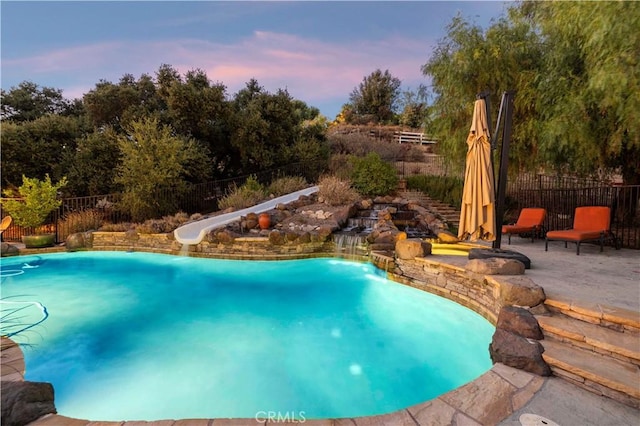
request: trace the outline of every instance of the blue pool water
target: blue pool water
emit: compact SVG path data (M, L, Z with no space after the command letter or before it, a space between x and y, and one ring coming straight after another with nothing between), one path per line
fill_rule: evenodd
M320 259L268 262L211 260L153 254L113 252L81 252L2 259L2 315L23 303L18 324L32 324L43 318L44 307L49 316L41 323L12 337L18 342L30 344L25 348L26 380L51 382L54 386L56 407L61 415L94 420L117 420L234 417L253 418L269 411L306 419L363 416L394 411L435 397L476 378L491 367L487 348L495 328L478 314L445 299L383 279L372 265L333 259Z

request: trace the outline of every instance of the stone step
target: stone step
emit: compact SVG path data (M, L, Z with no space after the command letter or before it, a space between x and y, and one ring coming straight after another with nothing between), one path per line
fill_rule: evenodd
M23 381L23 378L25 370L24 356L20 346L10 339L2 336L0 340L0 355L1 373L0 371L1 381Z
M556 297L554 298L547 298L544 303L547 308L552 312L556 312L581 321L613 329L622 332L630 332L640 334L640 312L599 304L594 304L578 303Z
M606 396L633 407L640 408L640 370L637 365L610 358L597 353L551 340L545 339L540 341L544 348L543 358L551 368L554 374L597 394Z
M535 316L545 336L585 349L590 350L640 366L640 335L632 332L621 332L598 325L578 320L559 314L551 316Z

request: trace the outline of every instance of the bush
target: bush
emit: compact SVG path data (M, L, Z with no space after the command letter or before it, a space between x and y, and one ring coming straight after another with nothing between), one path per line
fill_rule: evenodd
M265 192L264 187L260 184L255 176L250 176L240 188L234 184L232 186L225 196L221 198L218 204L219 208L223 210L229 208L240 209L256 205L265 199Z
M462 199L462 194L464 182L463 178L455 177L421 175L416 176L409 176L407 179L407 189L418 190L423 192L432 198L448 204L460 210Z
M372 152L376 153L382 158L388 161L394 161L402 158L406 148L399 144L386 140L379 139L368 136L361 133L351 133L349 134L334 134L329 137L329 144L332 154L347 154L362 157Z
M359 193L367 196L386 195L394 192L397 188L399 180L396 170L394 166L382 160L377 153L369 153L366 157L362 158L355 157L352 159L354 167L351 177L354 186Z
M266 193L274 196L275 197L288 194L305 188L309 185L303 177L295 176L297 177L286 176L277 179L272 182L267 188Z
M319 188L318 195L318 200L332 206L342 205L351 203L360 198L360 197L356 190L352 188L350 182L342 179L336 176L326 176L321 178L318 184Z
M62 240L66 239L67 236L74 233L90 231L99 229L102 225L104 216L101 211L94 209L88 209L79 211L67 213L59 223L58 226L58 232Z
M102 225L102 226L99 230L99 231L106 232L125 232L129 230L134 228L134 225L130 223L126 222L121 222L119 223L109 223Z
M67 182L66 178L62 178L57 184L53 184L48 173L42 181L36 178L29 178L23 175L23 183L18 189L18 196L22 199L8 199L2 201L2 207L10 214L17 225L25 227L37 227L44 223L50 213L58 208L62 202L57 199L57 194L60 188L64 187ZM2 193L9 198L15 195L11 190L6 190Z

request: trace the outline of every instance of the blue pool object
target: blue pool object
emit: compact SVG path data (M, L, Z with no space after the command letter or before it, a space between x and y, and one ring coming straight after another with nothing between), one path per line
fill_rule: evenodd
M265 412L287 413L302 419L352 417L387 413L428 400L479 377L491 367L488 348L495 327L478 314L448 300L385 279L373 265L328 258L286 261L230 261L141 253L105 252L79 252L38 256L3 259L2 270L25 273L2 275L2 301L38 303L49 313L45 321L12 337L19 343L25 343L26 379L53 383L58 414L90 420L142 420L231 417L253 418ZM20 320L26 324L41 319L42 311L34 308ZM0 302L4 316L10 305ZM38 268L21 268L38 263Z

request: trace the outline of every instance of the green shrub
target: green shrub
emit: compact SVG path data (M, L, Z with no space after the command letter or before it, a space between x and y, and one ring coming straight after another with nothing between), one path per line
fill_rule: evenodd
M418 190L423 192L432 198L448 204L460 210L462 200L462 195L464 180L458 177L435 176L427 175L417 175L407 177L407 189Z
M2 201L2 207L10 214L17 225L25 227L37 227L44 223L50 213L58 208L62 202L56 198L59 189L65 186L67 182L66 178L62 178L57 184L53 184L48 173L42 181L36 178L29 178L23 175L23 183L18 189L18 195L21 199L7 199ZM9 198L15 195L11 190L6 190L2 193Z
M367 196L387 195L394 192L397 188L399 180L396 170L394 166L382 160L378 154L373 152L364 157L353 157L352 160L354 167L352 172L351 179L356 190L361 194Z
M265 188L260 184L255 176L250 176L242 186L233 185L224 197L222 197L218 203L219 208L224 210L229 208L240 209L256 205L265 199Z
M286 176L277 179L272 182L269 185L266 190L266 193L275 197L288 194L305 188L309 185L303 177L296 176L294 177L290 176Z
M323 176L318 183L319 188L318 195L318 200L332 206L348 204L353 202L360 198L358 192L353 188L348 180L344 180L336 176Z

